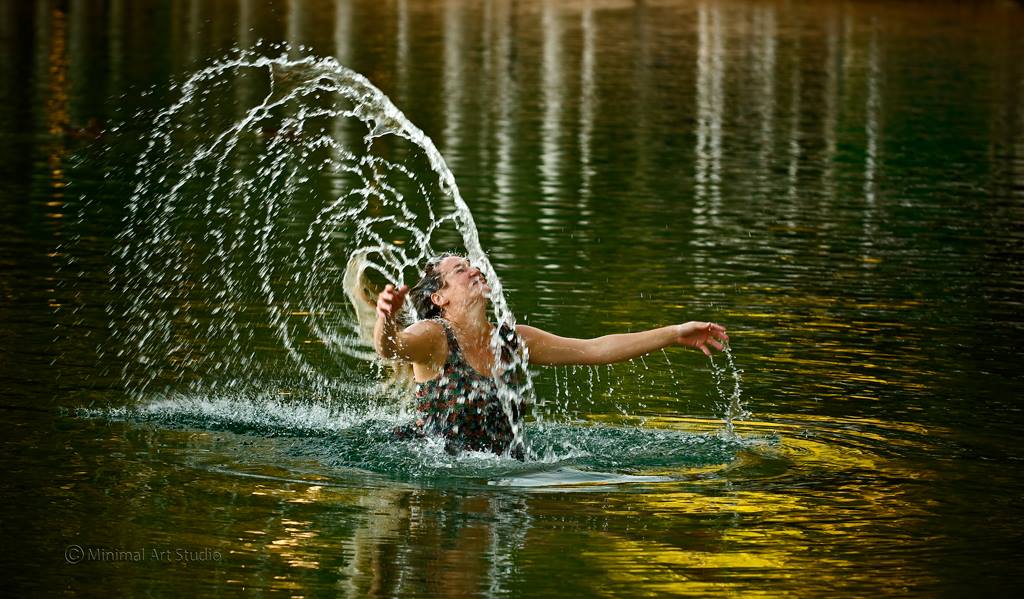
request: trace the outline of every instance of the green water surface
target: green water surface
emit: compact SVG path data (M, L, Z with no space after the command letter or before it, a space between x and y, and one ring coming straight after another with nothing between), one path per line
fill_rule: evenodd
M1024 329L1024 8L1016 2L502 1L316 0L173 2L3 0L0 7L0 419L5 582L19 594L56 596L278 593L299 596L647 596L708 595L825 596L1012 594L1024 557L1021 340ZM452 458L433 447L387 442L388 419L283 395L268 404L218 396L127 399L112 331L121 315L104 307L134 301L112 291L110 274L131 186L131 163L108 164L97 158L103 147L131 157L152 124L135 113L167 107L171 85L231 51L260 42L289 41L296 56L327 55L365 75L435 142L455 176L518 320L565 335L588 337L691 320L714 320L728 326L748 419L737 423L738 439L720 432L734 370L692 351L674 350L608 368L537 369L538 422L528 432L542 451L527 463L473 455Z

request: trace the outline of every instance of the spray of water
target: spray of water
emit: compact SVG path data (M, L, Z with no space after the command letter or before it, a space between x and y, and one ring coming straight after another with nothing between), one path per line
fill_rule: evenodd
M119 234L112 273L119 302L109 307L129 392L136 397L176 393L276 395L314 402L365 402L390 392L384 378L367 365L376 359L367 335L374 290L387 282L414 284L424 260L442 251L459 251L481 268L491 285L495 322L515 325L499 280L481 247L471 214L434 143L366 79L329 57L292 58L286 45L260 45L209 65L172 89L176 101L156 115L136 168L123 231ZM532 398L532 384L521 351L501 367L521 370L516 383L499 385L503 403Z
M744 406L742 395L742 372L736 365L730 346L726 343L723 353L726 360L726 366L721 366L715 362L714 358L710 359L716 389L720 402L720 408L723 414L724 429L723 434L729 438L736 438L735 422L749 418L751 414ZM727 392L725 379L728 375L732 380L732 390Z

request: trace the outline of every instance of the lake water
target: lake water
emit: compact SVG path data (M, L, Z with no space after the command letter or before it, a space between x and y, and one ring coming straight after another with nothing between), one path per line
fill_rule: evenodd
M1024 338L1024 8L1017 2L495 1L47 2L4 1L0 15L0 418L5 581L21 594L95 595L109 590L158 596L248 592L357 596L961 595L1009 593L1024 564L1021 342ZM318 371L337 385L313 388L277 376L296 354L268 333L279 323L252 304L228 306L250 318L262 370L234 371L227 346L207 334L227 300L203 283L228 261L144 265L175 280L201 326L167 329L178 347L206 347L238 385L141 363L125 341L145 339L147 289L119 284L135 170L157 113L179 99L183 80L239 49L280 42L291 59L330 55L376 85L440 150L475 221L476 230L516 319L563 335L589 337L697 319L727 325L733 351L710 362L697 352L676 349L612 367L535 369L535 413L526 431L534 455L525 462L485 455L449 456L435 444L390 441L396 411L364 394L367 382L347 365L331 370L329 345ZM323 201L323 188L298 185L275 227L285 228ZM208 100L229 117L256 87ZM727 403L737 389L748 416L726 432ZM186 149L209 132L199 120L174 137ZM252 259L280 270L286 245ZM210 199L190 191L179 208L200 210ZM314 293L341 282L302 275ZM156 381L140 393L132 377L141 368ZM288 314L309 317L309 306L292 305ZM225 230L214 209L209 231ZM273 271L274 284L296 273Z

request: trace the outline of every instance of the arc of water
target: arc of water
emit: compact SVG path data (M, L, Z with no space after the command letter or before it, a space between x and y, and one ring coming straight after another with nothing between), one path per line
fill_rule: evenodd
M193 74L178 87L179 98L157 114L134 173L136 181L128 200L124 229L117 237L120 269L117 287L123 296L140 295L143 300L126 308L125 346L146 373L135 391L142 395L161 371L148 365L163 358L160 352L184 352L168 370L178 378L197 361L210 360L215 373L254 365L255 352L242 351L236 356L208 356L185 341L176 342L175 326L201 323L189 314L188 288L216 283L205 334L237 343L252 338L254 332L240 330L250 293L255 293L267 313L269 327L301 379L328 386L330 377L307 359L293 330L292 313L312 314L289 289L321 285L333 267L335 232L345 228L344 238L360 243L366 266L401 283L406 271L431 252L435 237L446 227L455 226L469 259L478 265L491 284L493 315L499 323L514 327L515 320L504 299L504 289L480 243L473 216L443 158L431 140L367 79L331 58L289 58L290 48L284 44L240 51ZM245 69L265 72L267 93L230 124L190 149L174 144L177 133L210 126L203 119L211 91ZM320 171L359 182L355 188L341 191L314 211L305 232L293 244L276 236L290 199L309 187L310 173ZM434 211L433 194L411 168L371 153L378 141L390 137L406 140L416 148L433 173L439 196L449 202L441 212ZM333 354L366 359L372 354L355 342L357 328L350 321L347 335L332 331L338 325L310 315L307 331ZM352 118L366 125L362 154L348 150L334 135L316 128L321 119L332 122ZM520 386L499 385L499 394L509 414L512 402L532 397L532 382L526 369L525 347L500 369L521 369ZM268 122L280 127L252 162L253 177L242 176L237 158L247 135L260 135ZM260 259L244 266L255 270L254 290L235 271L249 247ZM207 254L194 256L187 236L196 235L211 246ZM211 266L217 279L209 282L204 274L189 282L187 269ZM399 248L382 231L401 231L411 243ZM422 209L412 210L407 191L424 200ZM500 364L502 345L496 333L491 345ZM197 232L186 229L203 218L210 224ZM287 252L281 263L270 263L273 252ZM190 195L198 188L206 196L197 204ZM388 206L386 213L374 212L373 206ZM330 153L329 159L316 158L322 149ZM321 98L329 98L333 105L317 105ZM220 197L237 200L234 209ZM411 190L396 182L412 182ZM282 265L290 270L282 280Z

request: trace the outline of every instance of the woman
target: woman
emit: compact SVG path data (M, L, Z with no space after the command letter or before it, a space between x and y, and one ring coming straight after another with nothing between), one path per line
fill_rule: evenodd
M449 451L468 449L518 454L522 448L512 448L515 428L521 423L523 407L519 402L507 402L509 414L502 406L497 380L513 374L495 362L495 354L491 345L494 327L486 316L490 288L480 271L461 256L445 255L428 262L423 278L412 288L387 285L377 298L373 345L381 357L412 362L419 416L415 426L405 431L417 434L441 434L446 438ZM516 325L514 333L503 329L501 339L512 347L522 343L531 365L594 365L620 362L674 345L693 347L711 356L710 346L721 351L728 337L723 326L706 322L688 322L635 333L609 335L593 339L563 338L528 325ZM421 320L403 329L397 318L408 295Z

